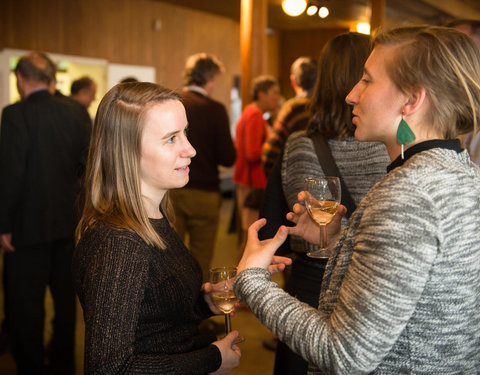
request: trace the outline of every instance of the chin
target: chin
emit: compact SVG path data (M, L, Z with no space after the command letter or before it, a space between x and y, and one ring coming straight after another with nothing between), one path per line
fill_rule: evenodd
M360 133L358 129L359 128L357 128L354 133L354 136L357 141L364 141L364 139L362 139L361 131Z

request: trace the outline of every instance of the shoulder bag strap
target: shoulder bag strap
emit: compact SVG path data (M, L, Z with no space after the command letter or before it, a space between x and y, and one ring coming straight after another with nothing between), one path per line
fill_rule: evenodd
M339 171L334 159L327 141L321 134L317 133L311 136L313 142L317 156L323 171L326 176L335 176L340 178L341 188L342 192L341 197L341 204L347 207L347 219L355 211L356 205L349 192Z

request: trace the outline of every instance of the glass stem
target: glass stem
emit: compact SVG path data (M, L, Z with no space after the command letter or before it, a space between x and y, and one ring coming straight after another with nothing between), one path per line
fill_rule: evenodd
M227 336L231 331L231 321L230 314L225 314L225 330Z
M326 229L326 225L320 225L320 249L326 249L327 247L327 238Z

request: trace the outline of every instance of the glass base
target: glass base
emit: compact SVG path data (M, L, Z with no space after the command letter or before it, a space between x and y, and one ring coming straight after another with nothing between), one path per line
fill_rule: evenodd
M327 249L319 249L312 252L310 252L306 254L308 257L322 259L326 259L330 257L330 255Z

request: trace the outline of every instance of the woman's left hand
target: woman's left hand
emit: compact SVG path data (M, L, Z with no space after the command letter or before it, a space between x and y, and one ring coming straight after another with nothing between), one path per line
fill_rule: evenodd
M214 305L211 297L212 285L211 283L207 282L202 285L201 290L202 291L204 295L204 299L208 305L211 311L216 315L224 314Z
M260 241L258 237L258 232L266 223L266 219L260 219L253 223L248 230L248 240L242 257L237 268L237 273L239 273L245 269L257 267L266 269L271 273L282 272L288 264L289 265L293 262L290 258L278 256L274 256L275 252L285 240L287 238L288 232L287 228L283 226L280 227L275 236L271 239Z

